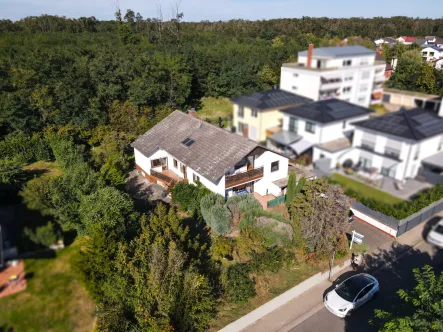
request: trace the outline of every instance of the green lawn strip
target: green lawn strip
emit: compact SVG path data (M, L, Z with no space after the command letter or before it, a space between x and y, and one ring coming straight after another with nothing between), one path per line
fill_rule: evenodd
M201 108L197 108L197 116L201 119L206 121L209 120L212 124L218 121L219 117L221 117L223 121L227 121L226 120L229 115L232 119L232 109L233 111L232 104L228 98L203 97L201 100Z
M395 204L403 201L402 199L370 186L358 181L342 175L335 173L331 177L333 181L334 181L340 184L346 189L351 189L360 193L363 197L370 198L390 204Z
M76 273L71 268L72 257L79 246L75 243L69 247L58 251L56 258L48 258L28 259L24 260L25 272L29 277L26 290L16 294L0 299L0 326L10 328L16 331L91 331L93 323L94 304L89 298L85 290L78 282Z

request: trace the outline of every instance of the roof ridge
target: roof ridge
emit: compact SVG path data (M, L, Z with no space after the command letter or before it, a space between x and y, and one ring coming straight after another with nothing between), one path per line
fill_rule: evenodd
M420 140L420 138L418 137L416 132L413 126L410 121L412 121L409 119L409 115L406 115L406 114L408 111L403 107L401 111L403 113L401 114L405 120L406 123L412 135L416 140Z

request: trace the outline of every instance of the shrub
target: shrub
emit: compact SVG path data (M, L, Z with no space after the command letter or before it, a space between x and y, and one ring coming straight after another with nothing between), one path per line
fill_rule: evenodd
M40 160L47 161L53 158L51 150L47 140L43 138L41 134L37 134L30 136L22 132L19 132L7 135L3 141L0 141L0 155L3 157L14 158L23 163L28 164Z
M212 193L210 193L202 198L200 202L200 211L202 216L204 220L208 226L212 227L212 214L211 210L213 206L218 205L222 205L226 202L225 201L224 197L218 194Z
M53 223L49 222L46 226L37 227L35 232L25 226L24 231L25 235L33 242L47 247L57 242L61 237L60 232L55 229Z
M251 298L255 296L255 288L254 281L249 278L250 267L246 264L237 264L229 266L224 277L224 283L226 296L229 301L236 303L242 303L246 302Z
M211 209L211 226L215 233L219 235L222 235L227 233L230 231L232 223L232 216L230 212L226 206L218 205L214 205Z
M226 238L222 236L217 236L212 239L211 247L211 251L214 258L218 260L221 260L228 257L232 256L233 251L235 243L235 240L230 238Z
M234 225L238 224L242 216L242 214L252 209L262 209L260 202L252 195L248 194L249 195L238 195L228 198L226 205L230 212L231 212Z
M251 271L260 273L261 272L269 272L276 273L283 267L284 263L284 253L282 249L277 247L274 247L262 253L254 255L253 259L248 263L251 269Z
M180 182L175 184L171 191L172 193L172 201L180 206L180 210L186 211L193 217L197 216L199 219L202 215L200 206L202 198L206 196L211 194L211 191L202 185L196 185ZM224 197L223 200L224 203Z

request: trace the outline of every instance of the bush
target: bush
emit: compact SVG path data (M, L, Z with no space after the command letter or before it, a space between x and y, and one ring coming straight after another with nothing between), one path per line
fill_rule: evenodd
M27 237L34 243L48 247L51 245L56 243L61 237L60 232L55 229L53 223L49 222L46 226L37 227L35 232L30 229L26 227L24 228L24 232Z
M226 202L225 201L224 197L218 194L212 193L211 193L206 196L203 197L200 202L200 210L202 217L208 226L212 227L212 214L211 210L213 206L218 205L222 205Z
M254 255L253 259L248 263L251 269L251 271L259 273L264 272L269 272L276 273L283 267L284 263L284 253L282 249L277 247L274 247L262 253Z
M226 238L222 236L219 236L212 239L211 248L210 248L213 256L215 259L220 260L231 257L232 256L235 243L235 240L230 238Z
M232 223L232 216L230 212L226 206L218 205L214 205L211 209L211 226L215 233L219 235L222 235L227 233L230 231Z
M53 159L51 149L46 139L43 138L41 134L37 134L30 136L22 132L19 132L7 135L3 141L0 141L0 157L16 158L20 162L27 164L40 160L47 161Z
M242 303L246 302L256 294L255 289L254 281L249 278L250 267L246 264L237 264L229 266L224 277L224 283L226 296L229 301L236 303Z
M202 185L201 184L197 185L189 184L184 182L180 182L175 184L171 191L172 193L172 201L180 206L180 210L186 211L193 217L197 216L198 218L202 218L201 209L201 202L202 198L206 196L211 194L211 191ZM224 203L224 198L220 195L219 196L223 198Z

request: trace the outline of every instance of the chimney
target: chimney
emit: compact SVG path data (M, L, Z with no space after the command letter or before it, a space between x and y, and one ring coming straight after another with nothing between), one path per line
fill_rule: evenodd
M310 68L311 66L313 52L314 46L314 44L309 44L308 48L307 63L307 67Z
M195 117L196 119L196 110L194 108L190 108L192 109L188 110L188 115L192 116L190 117Z

